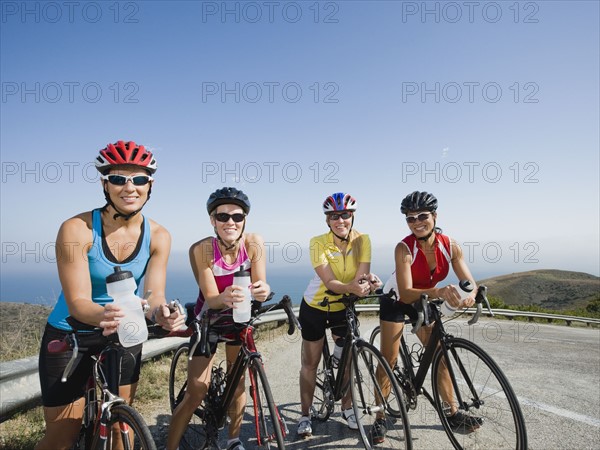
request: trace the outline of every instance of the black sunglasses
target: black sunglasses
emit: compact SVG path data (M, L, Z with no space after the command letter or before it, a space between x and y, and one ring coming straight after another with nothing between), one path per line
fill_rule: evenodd
M344 211L346 212L338 213L332 213L328 214L328 219L333 221L337 220L341 218L345 220L351 218L354 214L350 211Z
M410 224L416 223L417 220L421 222L426 220L430 218L431 213L429 212L425 212L427 213L421 213L417 215L407 216L406 217L406 222Z
M107 180L110 184L118 186L124 186L129 180L136 186L143 186L147 184L151 181L153 181L153 178L147 175L126 176L120 175L107 175L100 177L104 180Z
M245 214L239 213L230 214L226 213L215 213L214 216L216 220L223 223L228 222L230 218L231 219L236 223L242 222L245 218Z

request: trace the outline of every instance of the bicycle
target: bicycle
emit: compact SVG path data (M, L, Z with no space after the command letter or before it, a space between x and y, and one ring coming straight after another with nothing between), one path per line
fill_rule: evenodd
M219 430L223 429L227 421L227 411L233 400L236 388L245 370L249 368L250 393L253 403L254 421L257 445L268 449L273 445L280 449L285 449L284 439L288 429L275 404L267 378L261 354L256 349L253 324L263 314L271 310L284 309L289 321L288 334L292 335L296 327L300 328L291 306L291 299L286 295L276 304L261 306L260 302L253 302L252 319L247 323L233 323L231 317L224 315L222 310L208 310L200 320L194 318L194 303L185 304L188 315L187 330L180 335L189 336L193 334L197 337L192 345L187 341L176 350L171 365L169 379L169 395L172 412L184 397L187 386L187 365L198 345L202 356L210 357L210 343L240 340L241 347L237 357L228 374L221 365L213 365L210 384L205 398L200 406L196 409L180 443L180 447L195 449L218 448ZM233 332L233 340L222 336Z
M443 299L429 299L423 294L412 313L413 318L406 319L404 323L411 323L416 319L411 333L416 333L422 325L434 324L428 344L424 347L417 343L409 349L403 334L400 340L399 355L393 371L400 387L403 391L409 409L416 409L418 396L423 394L434 407L452 444L457 449L484 448L525 450L527 446L526 426L517 398L508 380L496 363L483 349L471 341L453 336L445 331L439 307L443 303ZM438 380L439 369L446 364L454 391L452 406L442 399ZM493 316L486 294L486 286L479 286L476 296L476 312L468 322L469 326L475 324L480 317L484 302L491 316ZM468 426L466 422L455 424L449 422L449 413L455 410L469 416L470 424L478 422L479 427ZM432 395L425 389L424 382L431 367ZM380 328L376 326L369 340L373 345L379 338ZM395 299L395 291L390 294Z
M118 340L117 335L103 336L102 329L90 326L68 316L67 321L73 330L62 339L49 342L47 346L49 353L60 353L72 351L72 355L62 375L61 382L67 382L80 351L92 350L95 354L92 373L86 384L84 399L85 403L81 429L74 449L108 450L121 442L125 450L156 450L155 442L147 425L141 415L122 398L115 394L119 392L119 374L123 349ZM154 325L149 327L149 332L156 337L165 335ZM113 428L118 426L120 439L114 439Z
M380 290L377 294L361 297L351 294L345 294L337 300L331 301L326 297L319 305L326 306L335 303L343 303L345 307L347 330L341 356L337 365L337 372L326 338L323 345L322 368L317 371L315 395L313 402L312 417L323 422L328 419L334 408L334 403L342 398L350 388L352 397L353 407L361 439L366 449L370 450L379 443L378 448L397 448L412 449L412 441L409 420L402 393L390 367L377 348L361 338L355 304L358 300L378 298L382 295ZM370 437L370 426L377 420L383 420L387 431L385 441L376 443ZM390 388L390 393L387 397L383 394L386 383ZM328 290L327 295L337 295ZM381 371L378 378L377 370ZM382 383L379 379L385 379Z

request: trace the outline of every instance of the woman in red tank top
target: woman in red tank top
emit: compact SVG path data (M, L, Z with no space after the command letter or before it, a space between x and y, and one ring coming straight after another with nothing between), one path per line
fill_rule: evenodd
M438 201L431 193L415 191L404 198L401 205L401 212L406 215L406 221L411 233L395 247L395 271L384 287L386 293L392 287L397 295L397 301L383 296L380 302L381 353L393 368L396 362L406 313L410 313L410 305L419 300L422 294L426 294L431 298L442 298L454 307L467 307L473 305L476 289L475 282L464 260L462 251L457 242L442 233L441 229L436 226ZM472 296L462 302L457 286L449 284L438 288L438 283L442 282L448 274L451 267L459 280L469 280L474 287ZM440 386L445 400L450 404L456 403L451 401L455 394L446 368ZM418 336L425 346L429 340L432 326L420 328ZM385 430L375 424L373 428L374 438L377 442L384 442ZM449 415L458 415L455 408ZM473 422L473 429L480 424ZM458 422L464 418L455 417Z

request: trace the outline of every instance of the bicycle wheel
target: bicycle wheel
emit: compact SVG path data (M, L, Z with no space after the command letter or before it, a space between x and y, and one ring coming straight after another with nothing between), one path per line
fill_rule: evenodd
M98 449L104 448L111 449L114 445L118 445L117 440L121 442L125 450L156 450L156 446L152 436L143 418L135 409L128 405L124 404L112 406L111 410L107 436L103 438L101 435L103 430L98 430L94 438L91 449ZM118 425L119 432L112 430Z
M324 347L321 365L321 369L317 369L317 374L316 383L311 414L312 417L323 422L329 418L334 408L335 400L333 393L333 388L331 383L331 379L329 375L332 369L328 367L329 353Z
M414 410L417 406L417 394L410 379L413 368L411 364L406 364L405 361L412 356L410 355L406 355L403 348L401 342L395 365L391 368L400 388L403 392L403 397L405 405L408 410ZM369 339L369 343L379 350L381 337L380 327L378 325L372 332Z
M408 417L401 392L388 364L375 347L365 341L360 341L356 343L351 364L351 390L353 402L353 407L362 441L366 449L380 448L385 449L412 449L412 442ZM385 436L380 432L383 428L385 432Z
M274 402L262 362L261 358L253 358L250 363L249 368L251 386L250 391L254 407L254 419L256 430L257 442L257 446L264 448L273 448L284 449L284 435L287 431L285 424Z
M190 347L190 343L184 343L176 350L171 363L169 378L169 399L172 412L183 399L187 388L188 356ZM180 442L180 447L187 449L193 449L204 448L206 440L206 436L201 416L201 410L197 409L191 418L188 426Z
M380 326L376 326L371 333L369 340L369 343L374 346L378 349L380 349Z
M527 448L527 441L525 423L518 401L508 381L502 371L485 351L472 342L458 338L453 338L447 342L450 368L454 374L462 403L457 402L458 394L454 392L453 399L443 400L438 381L441 376L439 370L445 360L441 347L436 351L432 364L432 386L435 405L445 430L455 448L460 449L490 448L499 449L518 449L523 450ZM453 420L448 417L453 411L458 411L460 420Z

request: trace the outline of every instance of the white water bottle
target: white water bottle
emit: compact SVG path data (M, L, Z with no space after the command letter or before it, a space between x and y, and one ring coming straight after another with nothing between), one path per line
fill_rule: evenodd
M233 311L233 322L242 323L248 322L251 318L251 298L250 287L252 283L249 271L243 270L234 273L233 284L242 288L244 295L244 302L235 303Z
M106 277L107 292L119 307L124 315L119 321L118 332L119 341L123 347L129 347L143 343L148 339L148 332L140 298L134 293L137 287L131 271L123 271L118 265L114 269L114 273Z
M341 359L342 354L345 343L345 338L340 337L335 340L334 348L332 356L332 364L335 369L338 366Z
M458 290L462 302L471 295L473 291L473 286L469 280L461 280L459 283ZM445 300L440 307L441 314L445 316L450 316L456 312L456 308L452 306Z

